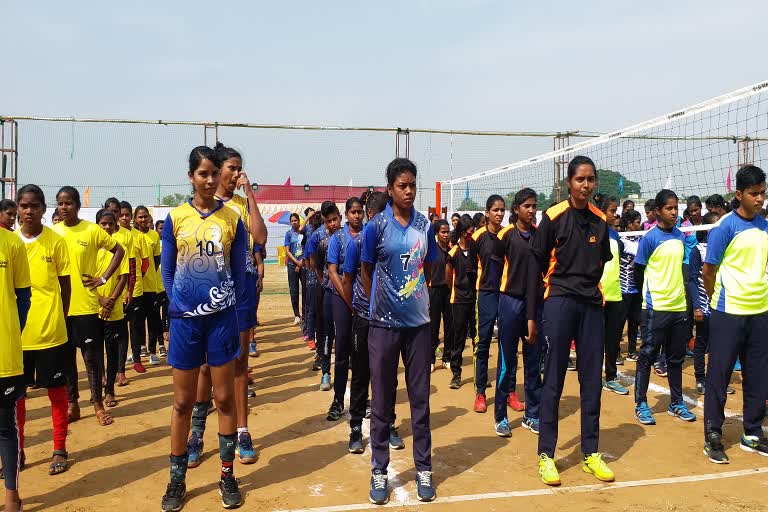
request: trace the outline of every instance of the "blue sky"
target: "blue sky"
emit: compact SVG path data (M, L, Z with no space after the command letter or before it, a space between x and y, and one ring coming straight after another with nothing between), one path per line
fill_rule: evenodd
M0 113L60 116L237 121L270 123L421 127L529 131L585 130L608 131L768 78L760 52L766 48L764 23L768 16L768 2L746 0L737 5L711 1L585 2L437 1L418 0L379 2L126 2L14 2L3 7L3 78L0 82ZM302 137L231 132L225 143L243 146L253 177L263 182L282 182L290 174L295 182L348 183L350 173L357 184L377 180L373 168L382 170L393 149L391 137L319 136ZM37 179L62 179L53 170L62 167L75 183L115 184L127 170L125 161L155 135L141 132L60 128L47 131L23 125L28 171ZM526 140L467 147L465 160L456 146L456 175L476 172L551 149L551 141ZM184 181L184 157L199 134L171 134L146 159L160 161L165 172L182 176L166 182ZM447 139L413 142L427 183L446 175ZM90 161L58 162L67 154L74 134L78 156L90 155ZM156 179L157 170L133 170L138 185ZM283 146L284 156L274 162L264 156L272 145ZM38 156L33 153L45 144L57 149ZM115 148L111 160L105 147Z

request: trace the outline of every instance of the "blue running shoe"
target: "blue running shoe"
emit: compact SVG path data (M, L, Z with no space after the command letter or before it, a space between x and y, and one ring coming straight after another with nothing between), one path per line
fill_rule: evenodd
M635 415L640 423L646 425L655 425L656 423L652 412L647 403L648 402L642 402L636 406Z
M734 372L742 372L742 366L738 357L734 366Z
M201 464L204 447L204 441L197 433L193 432L190 437L187 444L188 460L188 468L193 468L197 467Z
M539 423L540 425L539 419L530 418L524 415L522 422L522 426L530 431L535 434L539 435Z
M387 503L389 498L387 487L387 475L385 471L377 469L374 469L371 477L369 499L371 503L378 505L383 505Z
M684 402L680 400L680 402L670 404L668 411L669 416L674 416L684 421L691 422L696 420L696 416L692 413L690 411Z
M330 374L323 374L321 378L320 390L323 391L327 391L331 389L331 378Z
M405 448L405 444L398 431L394 424L390 424L390 430L389 443L391 448L396 450L400 450Z
M243 432L238 435L238 453L239 461L243 464L253 464L256 460L256 454L251 437L249 432Z
M511 437L512 433L511 432L511 428L506 417L499 422L495 426L495 432L497 436L506 438Z
M607 381L603 384L603 389L610 391L620 395L629 395L629 390L625 387L620 384L615 380Z
M252 341L252 342L249 343L249 356L252 357L257 357L258 353L256 343Z
M423 502L430 502L435 500L436 494L432 480L432 471L418 471L416 477L417 491L418 499Z

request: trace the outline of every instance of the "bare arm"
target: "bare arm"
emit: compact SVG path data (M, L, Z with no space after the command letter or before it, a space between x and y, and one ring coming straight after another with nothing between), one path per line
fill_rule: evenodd
M338 265L330 263L328 265L328 270L329 278L334 287L335 288L350 310L352 312L352 307L351 300L348 300L344 293L344 289L343 285L342 278L338 273Z
M340 294L345 301L351 308L353 293L353 285L354 279L350 273L345 272L342 277L342 290Z
M124 256L125 252L122 246L118 243L109 251L113 253L109 266L101 277L87 275L83 274L82 280L85 287L93 290L104 284L101 280L107 281L114 273L118 268Z
M702 275L704 287L706 292L707 296L711 298L714 292L714 287L717 271L719 267L717 266L706 263L703 264L702 271Z
M363 262L361 264L361 279L364 291L369 299L369 301L371 297L372 281L372 277L374 266L375 265L371 263Z
M69 274L64 276L59 276L58 279L60 287L60 292L62 300L64 315L68 317L69 305L70 307L71 287L71 283Z
M237 185L242 186L248 201L249 213L249 227L250 235L255 243L259 245L264 245L267 240L268 232L263 218L261 214L248 178L245 172L242 172L238 181Z

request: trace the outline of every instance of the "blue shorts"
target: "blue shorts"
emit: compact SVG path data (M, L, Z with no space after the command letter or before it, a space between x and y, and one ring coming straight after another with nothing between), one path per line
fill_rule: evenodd
M245 302L237 305L237 314L238 324L240 332L244 332L256 326L256 315L255 308L258 301L258 297L256 289L257 283L257 278L256 274L246 273L245 294Z
M237 358L240 354L240 345L236 309L231 307L215 314L189 318L170 318L170 335L167 360L174 369L188 370L198 368L206 363L212 366L221 366Z

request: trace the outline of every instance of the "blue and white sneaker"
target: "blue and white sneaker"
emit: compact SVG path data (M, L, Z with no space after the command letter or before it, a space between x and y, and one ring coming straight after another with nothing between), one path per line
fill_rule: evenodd
M680 402L670 404L668 411L669 416L674 416L684 421L691 422L696 420L696 416L692 413L690 411L684 402L680 401Z
M256 454L251 437L249 432L243 432L238 435L237 445L239 461L243 464L253 464L256 460Z
M387 485L388 478L386 472L378 469L373 469L370 484L369 501L374 504L379 505L383 505L387 503L389 499Z
M629 390L625 387L620 384L615 380L607 381L603 383L603 389L613 392L620 395L629 395Z
M435 500L436 494L432 481L432 471L418 471L416 478L417 491L418 499L423 502L430 502Z
M396 450L400 450L405 448L405 444L398 431L394 424L390 424L390 430L389 443L391 448Z
M188 460L188 468L193 468L197 467L201 464L204 447L204 441L197 433L193 432L190 437L187 444Z
M540 420L538 419L530 418L524 415L522 422L522 426L530 431L535 434L539 435L539 430Z
M733 371L736 372L742 372L742 366L740 360L737 358Z
M322 391L327 391L331 389L331 378L330 374L323 374L321 378L320 389Z
M639 422L644 425L655 425L656 423L652 412L647 403L648 402L642 402L636 405L635 415Z
M507 418L503 418L502 420L495 424L495 432L497 436L506 438L511 437L512 433L511 432L511 428L508 422Z
M252 357L257 357L258 353L256 343L252 341L252 342L249 343L249 356Z

